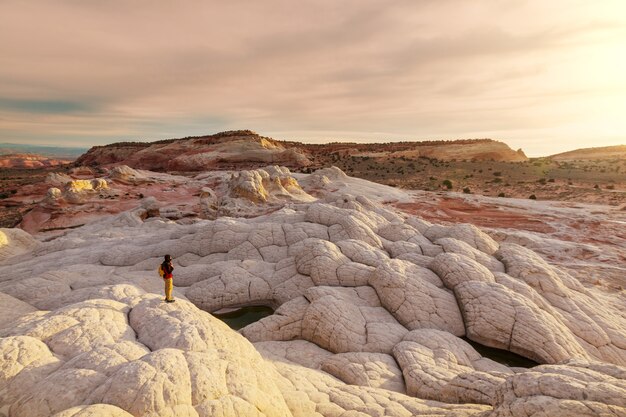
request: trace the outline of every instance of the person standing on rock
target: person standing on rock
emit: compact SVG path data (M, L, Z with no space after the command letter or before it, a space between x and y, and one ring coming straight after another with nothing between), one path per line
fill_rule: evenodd
M171 256L168 254L164 256L164 260L159 269L159 273L163 279L165 284L165 300L163 301L170 303L176 301L172 298L173 282L173 266Z

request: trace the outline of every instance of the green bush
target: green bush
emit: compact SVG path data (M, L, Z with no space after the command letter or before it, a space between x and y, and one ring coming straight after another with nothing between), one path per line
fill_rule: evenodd
M443 182L442 180L442 184L449 190L453 188L452 182L450 180L446 179Z

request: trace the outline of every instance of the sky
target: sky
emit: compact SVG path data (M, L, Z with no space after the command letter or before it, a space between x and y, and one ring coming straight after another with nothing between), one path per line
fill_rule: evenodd
M233 129L250 129L272 138L316 143L343 140L371 142L473 138L493 138L536 157L578 148L626 144L626 0L527 0L343 0L186 1L142 0L0 0L0 142L68 146L89 146L127 140L143 141L208 134Z

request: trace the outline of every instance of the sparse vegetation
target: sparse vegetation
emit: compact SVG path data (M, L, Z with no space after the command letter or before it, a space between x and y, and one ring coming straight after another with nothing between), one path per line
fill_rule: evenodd
M535 194L531 194L528 198L534 200L538 199L537 198Z

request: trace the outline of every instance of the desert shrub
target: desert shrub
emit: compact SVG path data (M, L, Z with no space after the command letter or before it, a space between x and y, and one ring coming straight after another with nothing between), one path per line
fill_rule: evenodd
M497 171L492 173L494 174L493 175L497 177L501 176L502 174L501 172Z
M539 178L541 179L537 180L537 182L543 185L544 183L545 185L547 181L546 178Z
M505 197L505 193L504 192L500 192L498 195L498 197Z
M551 178L547 180L547 182L554 183L555 181L555 179L553 178Z
M0 199L5 199L9 197L9 194L7 193L0 193Z
M536 200L537 198L535 194L531 194L529 197L529 199Z
M432 181L438 180L437 179L437 178L432 176L428 178Z
M13 189L11 190L10 191L11 194L16 194L17 192L17 190L15 189Z
M503 178L498 177L494 178L491 182L494 183L500 183L504 180L501 179Z
M607 185L605 188L609 190L614 190L615 188L615 186L613 185Z
M597 184L596 184L594 185L594 189L598 189L596 190L600 189L599 185Z
M446 179L443 182L442 180L442 184L449 190L453 188L452 182L450 180Z
M465 187L464 189L463 187L463 193L470 194L471 192L470 188L469 187Z

